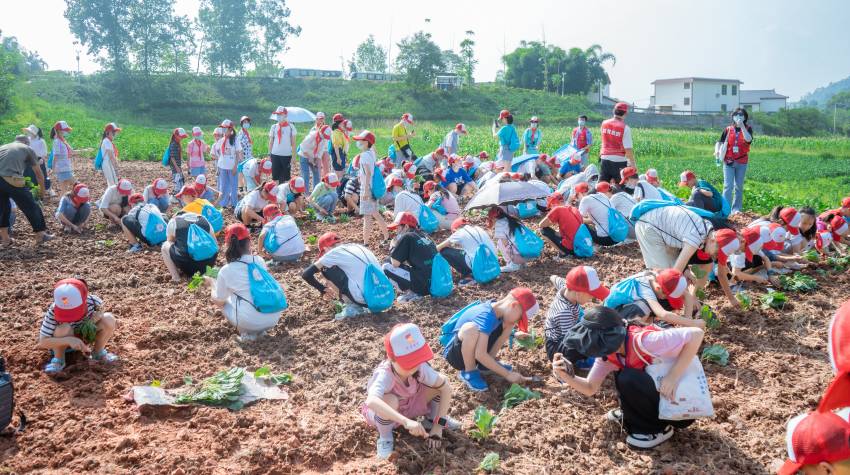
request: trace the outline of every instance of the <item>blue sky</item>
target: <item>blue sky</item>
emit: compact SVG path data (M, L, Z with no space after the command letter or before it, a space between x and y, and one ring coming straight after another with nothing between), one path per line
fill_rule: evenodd
M542 0L527 2L429 0L425 1L340 1L290 0L293 22L303 27L303 34L289 43L291 48L284 60L286 66L331 69L340 69L341 57L348 59L358 44L371 33L384 45L395 42L417 30L425 28L442 48L457 47L467 29L475 31L479 63L475 79L490 82L501 67L501 55L517 46L520 40L542 40L566 48L576 46L584 48L596 42L617 56L617 64L609 69L612 80L611 94L644 106L652 93L650 82L657 78L698 76L738 78L744 82L743 89L772 89L796 99L815 88L850 75L850 1L832 0L791 1L787 0L758 0L715 2L652 0L595 2L567 0ZM64 0L31 0L27 2L8 2L0 19L2 34L17 36L23 45L40 53L52 69L76 69L72 40L64 15ZM199 0L174 0L179 13L195 15ZM81 60L83 71L97 70L97 65L88 57Z

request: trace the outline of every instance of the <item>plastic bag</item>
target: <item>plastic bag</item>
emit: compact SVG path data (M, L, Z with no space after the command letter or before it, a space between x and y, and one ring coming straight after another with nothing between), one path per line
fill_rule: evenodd
M665 420L690 420L702 418L709 418L714 416L714 410L707 380L702 365L695 355L681 378L675 394L675 400L671 401L662 396L659 403L659 418ZM655 382L656 388L660 388L661 382L676 361L656 362L646 367L645 371Z

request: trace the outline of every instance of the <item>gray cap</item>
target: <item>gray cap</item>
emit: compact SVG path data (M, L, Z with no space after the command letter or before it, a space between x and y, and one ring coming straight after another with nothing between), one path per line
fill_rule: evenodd
M15 137L15 141L21 143L28 145L30 145L30 140L28 136L24 135L18 135Z

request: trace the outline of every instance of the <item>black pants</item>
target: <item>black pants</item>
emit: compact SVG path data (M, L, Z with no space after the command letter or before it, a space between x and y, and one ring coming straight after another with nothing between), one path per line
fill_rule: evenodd
M409 144L405 145L405 146L401 147L400 151L403 157L403 159L405 159L409 161L414 161L418 158L412 150Z
M337 266L323 267L321 271L322 276L329 282L333 284L339 291L341 297L345 297L349 302L364 306L365 306L365 302L361 302L355 299L350 292L349 285L349 281L348 277L342 269Z
M406 264L403 264L398 268L389 269L387 264L383 269L386 276L397 284L400 290L405 291L410 290L419 295L424 296L430 295L430 282L431 284L430 274L424 279L414 279L414 270Z
M280 184L290 180L291 176L291 164L292 156L283 156L270 154L272 165L272 171L273 179Z
M344 172L345 170L347 157L344 151L337 154L337 148L333 147L330 152L331 162L332 169L338 172Z
M44 179L45 185L45 189L49 190L51 187L51 181L48 177L47 172L47 168L43 160L39 159L40 165ZM37 179L35 173L31 168L27 167L23 175L30 178L33 184L37 184Z
M0 177L0 228L9 228L10 224L11 207L9 199L14 201L16 205L26 217L32 227L34 232L41 232L46 230L46 225L41 207L37 204L30 191L26 186L18 188L11 185L4 179Z
M611 182L613 179L617 184L621 180L620 171L627 166L627 161L617 162L605 159L600 160L600 173L599 182Z
M547 227L541 229L541 234L549 240L553 244L565 255L574 255L573 251L565 247L562 242L562 236L556 231L553 228Z
M472 274L472 270L466 262L466 255L464 251L455 248L447 247L440 251L440 253L455 271L464 278L468 277Z
M465 371L465 367L463 359L462 348L462 342L455 336L446 349L445 354L446 361L454 368L460 371ZM492 350L493 346L501 335L503 330L503 325L498 325L496 329L488 336L488 353Z
M600 245L605 246L612 246L618 243L609 236L599 236L596 231L594 226L587 226L592 238L593 242Z
M675 428L683 428L693 424L693 420L672 421L658 419L658 412L660 395L652 379L645 371L630 368L626 368L615 373L615 384L618 394L623 417L624 427L629 434L654 434L662 432L669 424Z

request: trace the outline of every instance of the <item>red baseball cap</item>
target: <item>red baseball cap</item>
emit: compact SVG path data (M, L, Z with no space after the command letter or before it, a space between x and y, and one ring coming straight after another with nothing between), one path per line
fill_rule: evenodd
M577 193L585 193L589 192L589 184L586 182L581 182L576 184L573 188L574 192Z
M73 191L73 197L77 203L84 203L90 201L90 189L84 183L79 183L74 186Z
M659 183L659 179L657 170L653 168L649 168L651 169L647 169L646 174L647 182L653 185L653 186L657 186Z
M595 190L599 193L607 193L611 191L611 186L609 182L601 181L603 182L598 182L595 186Z
M836 312L831 320L829 327L828 340L828 350L831 364L835 373L850 372L850 300L847 300Z
M455 125L455 130L461 133L466 134L468 133L468 131L464 123L459 123Z
M117 187L118 192L122 195L129 196L133 192L133 188L132 183L127 179L123 178L118 180Z
M743 229L741 234L744 240L744 248L746 260L752 263L753 256L761 251L765 243L771 240L769 229L761 227L748 227Z
M339 113L335 113L332 118L332 122L340 122L344 120L345 120L343 114Z
M225 242L229 242L232 236L236 236L239 241L251 238L250 237L250 234L247 228L244 224L240 223L234 223L227 226L225 230Z
M303 178L299 176L298 177L294 177L290 179L289 184L290 191L294 193L304 193L306 190L306 184Z
M401 187L405 184L402 178L398 176L393 176L390 183L390 187Z
M827 231L820 231L816 233L816 247L819 251L823 249L833 242L833 236L831 232Z
M159 197L167 194L168 190L168 183L165 179L157 178L152 183L152 189L155 196Z
M451 165L460 161L461 159L458 155L454 154L452 154L448 156L447 161L448 164Z
M676 309L682 308L684 304L683 294L687 291L688 284L682 273L673 268L664 270L657 274L656 279L671 306Z
M781 210L779 214L780 217L785 224L791 228L789 231L793 234L797 234L802 218L799 213L795 208L791 207L786 207Z
M819 411L799 415L791 419L787 425L786 440L788 455L788 459L778 471L778 475L794 475L806 465L813 465L823 462L836 462L850 459L850 422L848 418L850 414L850 408L846 407L836 412L828 411Z
M551 209L562 204L564 199L563 194L556 191L550 195L547 199L547 209Z
M273 165L270 159L269 158L265 158L260 161L259 166L260 164L259 169L260 173L265 174L267 175L272 173L273 171Z
M322 180L328 185L334 187L338 187L340 184L340 180L337 175L337 174L333 172L329 172Z
M277 217L282 215L280 208L276 203L271 203L273 204L268 204L263 208L262 213L265 222L268 222Z
M722 265L726 265L729 256L738 251L740 247L740 242L737 233L731 229L720 229L715 231L715 236L718 246L718 263Z
M624 185L630 177L637 177L637 169L633 167L626 167L621 170L620 173L621 180L619 185Z
M327 232L318 238L318 242L319 256L323 255L327 250L337 243L341 241L337 234L333 232Z
M850 197L846 197L842 199L841 203L841 207L844 208L850 208Z
M432 192L436 189L437 185L437 183L433 181L428 181L424 184L423 189L423 194L426 200L428 198Z
M510 295L522 306L523 314L517 325L517 327L520 331L527 332L528 330L529 319L534 317L539 311L539 304L531 289L524 287L518 287L510 291Z
M374 134L368 130L364 130L359 134L353 137L352 138L356 141L364 141L369 142L370 146L375 144L376 139Z
M76 279L70 278L58 281L54 288L54 302L53 309L54 319L60 323L71 323L81 321L86 314L87 306L88 289L83 281Z
M507 117L511 114L509 110L501 110L499 114L499 119L503 119Z
M784 246L788 233L783 226L777 223L772 223L760 227L767 228L769 232L770 238L763 246L764 249L769 250L782 250Z
M263 184L262 189L265 192L269 195L268 201L277 202L277 198L273 192L277 185L274 181L270 181Z
M628 112L629 110L629 106L627 103L623 102L620 102L616 103L613 110L616 111L623 111Z
M468 221L463 217L458 217L452 222L451 227L451 231L454 232L458 230L460 228L468 224Z
M416 166L411 162L406 162L403 166L403 170L406 176L410 179L415 178L416 174Z
M439 155L443 155L445 154L445 150L443 147L439 147L432 153Z
M489 158L489 154L485 151L481 151L478 156L481 160L485 160ZM849 200L850 200L850 198L846 198ZM850 206L847 207L850 208Z
M680 179L679 186L687 186L687 182L693 179L696 179L696 176L694 172L689 170L686 170L680 174Z
M412 213L404 211L406 212L396 213L396 214L393 222L388 225L388 229L395 229L402 225L406 225L415 228L419 227L418 219Z
M414 120L412 114L409 113L405 113L401 116L401 120L410 124L414 124Z
M595 269L589 266L576 266L567 273L566 278L566 286L568 290L585 293L601 301L608 297L610 290L602 284Z
M434 355L427 341L422 334L418 326L412 323L396 324L384 338L384 344L387 354L388 359L395 362L404 370L411 370L433 359Z
M188 196L196 197L197 196L196 191L194 187L190 185L184 185L180 191L180 192L175 195L175 197L179 198L185 195L190 195Z
M144 196L140 193L132 193L128 198L128 203L129 205L133 205L140 202L144 202L145 201Z

